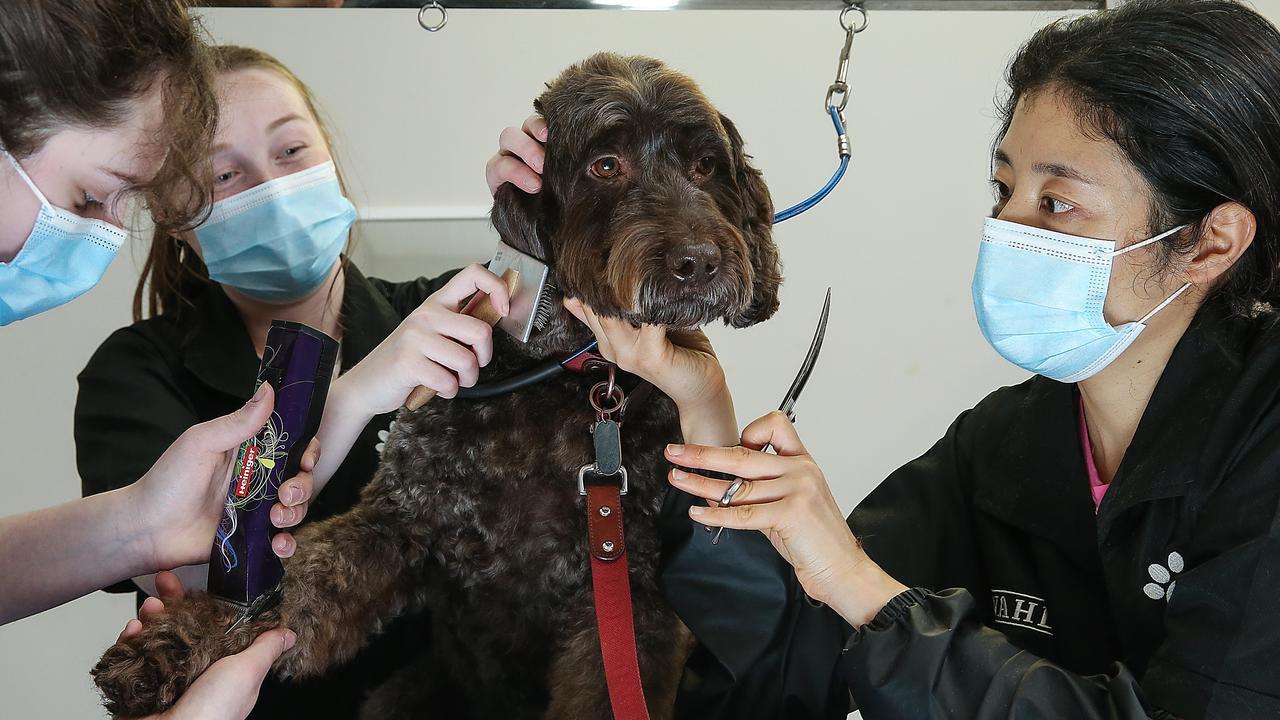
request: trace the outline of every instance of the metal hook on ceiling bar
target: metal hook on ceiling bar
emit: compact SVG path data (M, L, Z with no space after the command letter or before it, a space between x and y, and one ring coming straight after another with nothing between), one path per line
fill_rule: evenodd
M437 32L443 29L446 25L448 21L448 11L439 1L432 0L423 4L419 10L418 15L418 23L425 30L429 32ZM428 17L432 11L439 12L439 18L437 22L432 23L428 22Z
M845 41L839 58L835 80L829 88L824 101L824 109L834 106L842 113L848 104L849 87L847 82L852 44L855 35L865 30L869 23L869 16L862 3L846 0L847 6L840 12L839 21L846 34ZM861 15L861 22L856 22L849 16L855 12ZM839 103L835 102L838 96Z
M851 157L851 144L843 114L851 92L848 83L851 49L854 36L867 28L868 14L860 0L845 0L846 7L840 12L840 24L846 35L840 55L835 80L826 93L824 109L831 119L837 136L839 165L828 183L812 196L798 204L775 213L774 224L781 223L814 207L832 192L842 179L849 165ZM855 12L861 16L861 22L856 22L849 17Z

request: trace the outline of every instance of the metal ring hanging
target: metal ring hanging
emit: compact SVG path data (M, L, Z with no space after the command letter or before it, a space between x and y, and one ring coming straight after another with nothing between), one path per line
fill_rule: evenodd
M869 16L862 4L854 4L850 3L840 14L840 25L849 33L857 34L866 29L869 23ZM861 15L861 23L856 26L852 24L852 21L847 20L848 15L855 11Z
M439 1L433 0L423 4L420 9L418 15L418 24L425 30L429 32L437 32L443 29L446 25L448 21L448 11ZM426 17L428 13L433 10L438 11L440 15L439 22L432 24L428 23Z

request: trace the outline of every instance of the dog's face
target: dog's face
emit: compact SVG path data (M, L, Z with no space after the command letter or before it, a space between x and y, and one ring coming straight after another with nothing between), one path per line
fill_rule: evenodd
M534 104L549 126L543 190L533 197L509 185L498 190L492 220L506 242L548 262L564 295L581 299L600 314L636 322L690 328L718 319L742 328L769 318L778 307L779 259L771 234L773 208L760 173L748 163L741 137L729 120L717 112L692 81L653 59L601 53L565 71Z

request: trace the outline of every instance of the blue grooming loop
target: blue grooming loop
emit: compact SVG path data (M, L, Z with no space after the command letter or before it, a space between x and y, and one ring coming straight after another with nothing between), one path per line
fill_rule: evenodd
M842 179L845 174L849 164L851 155L850 146L844 124L839 109L832 104L828 109L838 137L840 141L840 162L837 170L827 184L811 197L791 207L776 213L774 219L774 224L780 223L801 214L814 207L832 192Z
M840 24L846 35L837 68L836 78L827 92L824 104L831 118L837 135L840 163L834 175L816 194L796 205L776 213L774 219L775 224L788 220L814 207L832 192L842 179L849 165L851 154L851 145L846 129L843 114L848 102L850 89L847 81L852 43L855 35L865 30L868 24L868 16L861 3L854 0L845 0L846 4L839 17ZM849 16L855 12L861 15L861 22L855 23Z

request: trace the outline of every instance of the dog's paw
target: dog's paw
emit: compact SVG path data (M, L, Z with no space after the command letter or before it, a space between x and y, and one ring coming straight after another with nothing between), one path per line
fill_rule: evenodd
M247 633L238 631L231 636L223 634L235 615L235 608L204 593L192 593L182 600L168 605L162 614L146 619L141 632L117 643L106 651L91 673L103 697L105 708L114 716L139 717L166 711L202 672L217 659L237 651L248 644Z

